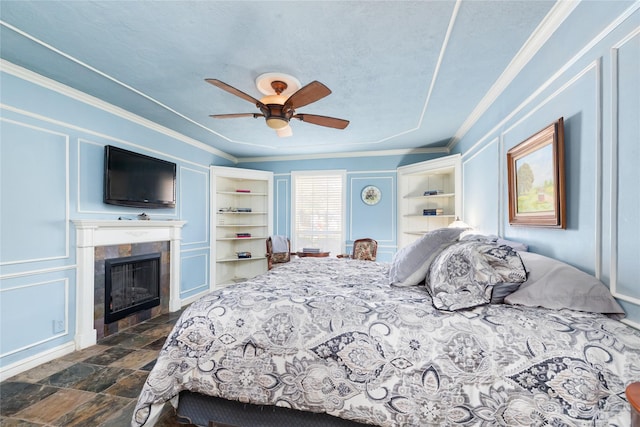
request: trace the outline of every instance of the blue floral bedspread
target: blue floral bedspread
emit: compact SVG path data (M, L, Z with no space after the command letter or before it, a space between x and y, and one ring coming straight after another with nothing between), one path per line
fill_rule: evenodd
M292 261L244 283L205 295L187 308L171 332L141 392L131 426L145 425L152 404L163 404L184 390L250 403L275 405L328 414L378 426L559 426L628 425L630 408L624 396L625 386L640 378L640 332L599 314L495 304L452 313L436 310L424 286L399 288L388 285L388 264L331 258L305 258Z

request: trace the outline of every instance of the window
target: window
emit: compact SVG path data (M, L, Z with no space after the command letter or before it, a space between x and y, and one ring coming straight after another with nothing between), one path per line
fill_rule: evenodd
M324 251L329 251L334 256L343 252L344 245L345 189L346 175L345 171L309 171L307 172L292 172L292 228L293 232L292 241L292 249L297 250L304 248L318 248Z

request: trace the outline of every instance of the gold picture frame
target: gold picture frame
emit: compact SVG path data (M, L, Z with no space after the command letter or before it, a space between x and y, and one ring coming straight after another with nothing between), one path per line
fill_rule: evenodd
M566 229L566 200L564 154L564 125L562 116L556 121L511 149L507 153L508 183L509 213L509 223L513 226L546 227Z

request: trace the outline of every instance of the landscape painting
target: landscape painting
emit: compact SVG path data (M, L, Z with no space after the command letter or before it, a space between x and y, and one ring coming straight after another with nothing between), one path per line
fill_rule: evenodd
M564 123L562 117L555 122L511 149L507 152L509 203L509 224L516 226L524 226L566 228L564 170Z
M555 189L555 180L553 174L553 155L551 143L523 158L516 161L517 178L516 182L517 198L517 212L520 214L525 214L547 212L553 212L556 198Z

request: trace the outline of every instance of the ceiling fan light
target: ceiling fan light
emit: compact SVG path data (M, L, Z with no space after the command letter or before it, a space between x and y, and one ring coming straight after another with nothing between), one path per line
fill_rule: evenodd
M276 133L278 137L288 137L292 136L292 129L290 126L286 126L286 127L279 129L276 130Z
M283 95L269 95L260 99L260 102L266 105L272 104L283 105L286 101L289 98Z
M277 130L282 129L288 126L288 121L282 118L278 117L270 117L266 119L266 121L267 125L271 128Z

